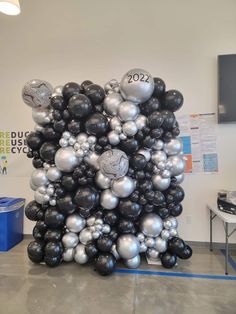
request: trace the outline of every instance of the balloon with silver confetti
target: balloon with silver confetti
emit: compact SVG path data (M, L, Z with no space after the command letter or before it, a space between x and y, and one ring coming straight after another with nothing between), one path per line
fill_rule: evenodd
M163 228L163 223L161 218L157 215L153 213L151 213L144 215L141 219L140 224L140 228L141 230L146 236L151 237L157 237L161 232Z
M162 191L166 190L170 185L171 181L172 180L168 177L169 178L164 178L160 175L159 174L155 174L154 176L153 174L152 181L154 186L157 190Z
M119 201L118 197L115 196L110 189L105 189L107 190L102 191L100 197L100 203L103 208L110 210L116 208L119 202Z
M120 103L124 101L123 100L122 96L118 93L112 93L108 95L107 95L104 100L103 103L103 107L105 111L108 115L115 116L117 115L117 113Z
M164 148L165 153L170 156L179 154L182 151L183 147L182 141L181 139L173 138L175 139L171 139L169 142L165 143Z
M65 248L63 252L62 257L63 261L68 262L69 262L73 261L74 257L74 248Z
M137 105L132 102L128 101L123 101L125 102L120 103L118 110L118 114L119 118L123 121L134 121L138 115L139 113L139 109Z
M69 215L66 220L66 225L67 229L71 232L78 233L84 228L86 224L86 220L79 215L77 214L71 214L73 215Z
M66 232L62 238L62 242L64 247L67 248L72 248L76 247L79 241L79 239L77 235L78 234L76 234L72 232L68 232L67 234Z
M167 249L167 241L160 237L156 237L158 238L155 238L155 249L160 253L162 253L166 251Z
M76 156L75 151L72 147L64 147L66 148L61 148L56 152L55 159L55 164L58 169L64 172L72 172L77 165L79 164L79 160Z
M138 255L130 259L125 259L124 262L125 266L126 266L131 269L135 269L139 267L140 266L141 258L140 260L140 256L138 253Z
M133 258L139 254L140 246L140 244L138 240L134 235L130 234L122 234L117 240L117 251L121 257L125 259L129 259Z
M127 176L125 176L123 177L113 181L112 186L111 184L111 189L115 196L116 195L118 197L123 198L127 197L133 192L135 188L135 184L133 179Z
M85 245L81 244L78 244L75 249L74 258L75 262L79 264L83 264L87 263L87 262L89 259L88 255L86 253L85 249Z
M95 182L98 187L102 189L106 189L110 188L111 184L111 179L103 174L100 170L96 173L95 180Z
M124 99L132 101L139 104L144 102L146 101L151 97L154 90L154 81L151 75L147 71L142 69L137 68L129 71L125 74L121 80L120 87L120 92Z

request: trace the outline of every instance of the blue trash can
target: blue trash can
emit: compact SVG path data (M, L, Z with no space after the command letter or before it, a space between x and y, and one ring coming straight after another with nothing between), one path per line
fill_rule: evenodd
M23 227L24 211L25 199L21 198L14 198L2 197L0 200L0 251L7 251L18 243L23 240Z

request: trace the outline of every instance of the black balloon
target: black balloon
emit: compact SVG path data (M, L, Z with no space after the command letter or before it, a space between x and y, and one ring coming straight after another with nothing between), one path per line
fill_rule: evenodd
M43 128L42 132L45 139L49 141L55 141L59 139L60 137L60 133L56 132L54 128L52 126L48 126L44 128Z
M35 240L43 240L44 238L44 236L45 232L41 232L36 226L33 228L33 236Z
M56 228L63 227L63 226L65 222L65 216L55 207L50 207L46 210L45 215L45 219L44 221L46 225L50 228Z
M54 110L52 114L54 120L57 121L61 120L62 116L61 112L58 110Z
M70 174L64 174L61 180L61 183L64 189L67 191L71 192L75 190L77 186L77 184L72 175Z
M51 104L52 108L56 110L63 111L66 107L66 105L62 96L57 95L51 98Z
M65 131L66 127L66 122L63 120L57 120L59 121L55 121L53 124L53 127L56 132L61 133Z
M36 150L40 148L43 142L43 137L40 133L36 132L30 132L27 136L26 140L27 146L33 150Z
M181 186L177 185L176 187L170 188L166 191L166 202L169 203L173 203L177 204L183 201L185 194L183 188Z
M165 93L166 86L164 81L160 78L154 77L154 88L153 95L154 97L158 97L158 98L162 97Z
M92 105L90 100L87 96L80 94L79 95L75 95L69 99L68 109L70 113L74 119L81 119L89 115L92 111Z
M90 243L85 246L85 251L89 258L95 257L97 255L98 251L97 247L96 247L95 243Z
M86 96L90 99L93 105L97 105L101 103L104 99L105 95L105 93L102 87L96 84L90 84L85 88L84 92Z
M68 131L75 135L76 135L80 132L81 126L80 122L75 120L71 120L68 124Z
M113 242L111 238L107 235L104 235L99 238L98 239L96 245L97 245L97 249L102 252L109 252L111 249Z
M162 128L165 130L172 130L170 129L174 128L176 121L175 116L171 111L165 110L161 112L163 119Z
M60 257L63 251L63 247L61 242L48 242L45 247L45 256L53 258L54 257Z
M52 257L48 256L45 256L44 259L45 264L50 267L54 267L58 266L61 262L61 256Z
M43 261L44 255L44 246L45 246L44 242L40 241L34 241L30 242L27 248L27 250L28 256L31 261L35 263L39 263Z
M147 116L159 110L160 110L160 102L156 97L152 97L146 102L139 105L141 113Z
M89 80L86 80L81 83L81 87L83 90L84 91L86 87L87 87L92 84L93 84L93 82Z
M93 188L89 187L82 187L77 190L77 191L74 198L75 203L77 204L79 208L89 210L94 209L98 204L99 199L99 195L97 191Z
M175 90L168 90L163 97L162 102L162 108L174 112L178 110L182 107L184 99L182 94L179 91Z
M65 194L67 195L58 198L57 200L57 204L61 212L65 214L71 214L75 211L76 207L76 206L73 201L73 196L70 194Z
M40 157L46 162L54 162L54 158L57 150L57 145L53 143L50 142L46 142L41 146L40 151Z
M118 225L118 229L119 233L133 233L133 235L136 231L136 229L132 220L126 219L120 219Z
M177 237L175 237L171 238L168 242L168 250L172 253L177 255L178 256L183 252L185 248L185 244L183 240L181 238Z
M85 126L87 133L93 135L100 136L106 133L109 127L108 119L103 115L99 113L94 113L88 118L85 124Z
M183 208L182 204L173 204L171 207L169 204L169 206L171 213L172 216L176 217L180 215L181 215L181 214L183 210Z
M164 121L164 117L162 113L158 111L153 112L150 116L149 114L148 120L148 124L151 129L156 129L161 127Z
M61 240L63 233L62 229L48 229L44 236L44 240L48 242L57 242Z
M39 211L41 208L39 204L35 201L30 201L32 202L29 202L25 208L25 214L28 219L33 221L37 221L38 219L37 215Z
M66 99L64 100L69 100L72 96L80 94L81 90L81 89L80 85L74 82L69 82L63 87L62 91L63 97Z
M178 256L179 258L184 259L189 259L192 255L193 252L192 251L191 247L189 245L185 245L185 246L184 250L179 253Z
M114 226L117 222L119 218L119 216L116 210L108 210L104 215L104 219L103 217L104 222L110 225L110 226Z
M165 207L161 207L156 209L156 213L163 219L167 218L170 214L170 209Z
M36 223L36 225L35 225L39 231L40 232L45 234L45 232L46 232L48 228L44 221L40 220L39 219Z
M122 150L129 155L131 155L135 153L139 148L139 144L137 140L133 138L128 139L123 141L121 141L120 146L121 150Z
M106 275L110 275L113 271L115 267L116 263L116 260L114 256L110 253L105 253L103 254L99 254L95 261L95 268L98 273L105 276Z
M155 191L153 201L152 199L152 204L156 206L163 206L165 203L165 197L163 193L159 191Z
M37 169L38 168L42 168L43 167L43 163L44 163L42 159L40 158L35 158L37 157L33 158L32 163L35 169L36 168Z
M137 203L133 202L128 199L121 199L119 203L118 209L122 215L126 218L131 218L129 219L136 218L140 215L142 207Z
M136 156L135 154L131 160L131 163L132 167L136 170L140 170L144 169L147 163L147 162L146 158L142 155L140 154L136 154Z
M161 255L160 260L161 258L161 262L163 266L163 267L168 268L169 268L169 269L174 267L177 261L177 259L176 255L172 254L171 253L167 251L168 252L166 252L162 254Z

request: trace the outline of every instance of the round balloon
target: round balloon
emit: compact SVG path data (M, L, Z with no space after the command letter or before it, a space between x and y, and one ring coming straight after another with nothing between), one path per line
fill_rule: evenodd
M55 164L58 169L64 172L72 172L75 167L79 164L79 160L76 156L75 150L71 147L63 147L65 148L60 148L57 152L55 156Z
M117 251L122 258L127 259L131 259L138 255L139 254L140 246L139 239L138 241L137 237L131 234L124 234L120 236L117 241Z

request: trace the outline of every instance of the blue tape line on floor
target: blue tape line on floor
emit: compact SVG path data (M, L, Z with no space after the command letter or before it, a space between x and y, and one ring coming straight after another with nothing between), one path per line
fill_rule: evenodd
M155 276L172 277L191 278L207 279L220 280L231 280L236 281L236 276L222 275L217 275L197 274L184 273L174 272L167 272L153 271L141 270L135 269L137 270L129 269L115 269L114 273L131 274L146 275Z
M228 257L228 261L231 266L234 270L235 272L236 270L236 264L232 257L229 255ZM220 250L223 255L226 256L226 250L224 249L222 249Z

